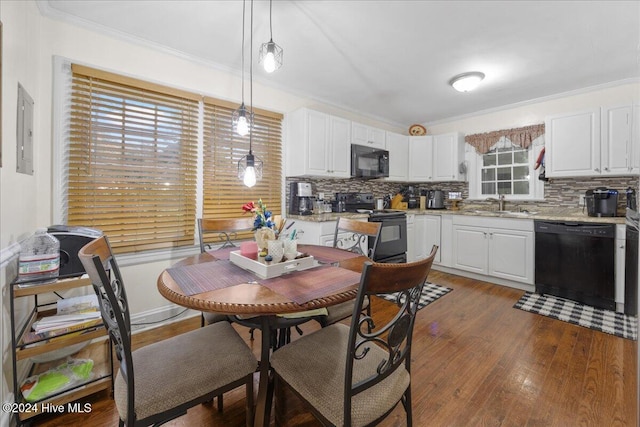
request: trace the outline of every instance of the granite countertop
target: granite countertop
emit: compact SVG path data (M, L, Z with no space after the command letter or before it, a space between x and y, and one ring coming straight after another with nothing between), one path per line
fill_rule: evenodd
M571 221L601 223L618 224L625 224L625 216L611 217L589 217L582 209L560 208L532 208L530 212L506 211L500 212L482 207L476 207L470 206L459 210L442 209L436 210L422 209L414 209L406 210L407 214L426 215L424 214L437 215L454 215L477 216L501 218L508 218L531 219L558 221ZM303 216L299 215L289 215L287 219L314 222L321 222L336 221L341 217L346 217L355 219L368 217L367 213L352 213L348 212L338 213L323 213Z

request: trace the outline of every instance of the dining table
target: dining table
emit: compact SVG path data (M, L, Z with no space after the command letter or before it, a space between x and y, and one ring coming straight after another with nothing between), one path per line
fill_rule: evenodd
M340 249L325 246L298 244L299 256L313 256L312 268L291 271L276 277L263 279L250 270L236 265L232 260L239 252L239 248L235 247L209 251L183 259L160 274L157 281L158 290L163 297L177 305L196 310L226 314L232 316L252 316L259 320L261 335L259 374L259 381L254 418L254 426L269 426L273 391L273 378L269 361L273 350L272 335L278 329L283 316L299 314L311 310L332 306L355 298L364 264L370 258ZM238 251L231 257L232 251Z

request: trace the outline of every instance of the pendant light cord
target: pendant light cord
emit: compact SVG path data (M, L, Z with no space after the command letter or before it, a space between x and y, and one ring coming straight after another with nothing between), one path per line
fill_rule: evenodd
M249 130L249 144L250 142L249 154L252 154L252 134L254 117L253 104L252 74L252 69L253 59L252 55L253 35L253 5L255 1L251 0L250 28L250 110L251 118Z
M244 78L244 71L245 55L244 51L245 41L245 12L246 0L243 0L243 10L242 17L243 21L242 28L242 35L241 58L241 62L242 90L242 104L244 104L244 85L245 87Z
M272 42L273 37L272 36L272 0L270 0L270 11L269 15L270 33L270 39Z

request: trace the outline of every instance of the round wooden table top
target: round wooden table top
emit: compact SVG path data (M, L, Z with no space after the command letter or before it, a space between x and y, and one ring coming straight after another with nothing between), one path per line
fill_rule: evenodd
M158 277L157 284L159 291L166 299L181 306L200 311L214 312L232 315L242 314L265 315L285 314L326 307L350 300L356 297L359 282L355 282L348 290L314 299L303 304L298 304L264 286L258 284L244 283L200 293L193 295L186 295L166 269ZM364 255L339 261L339 267L354 271L361 272L365 261L371 261ZM184 266L212 261L217 258L207 253L192 256L178 262L174 267Z

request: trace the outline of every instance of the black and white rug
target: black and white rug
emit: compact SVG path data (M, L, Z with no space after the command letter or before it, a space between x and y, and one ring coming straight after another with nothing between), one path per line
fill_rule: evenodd
M573 301L552 296L526 292L513 307L526 311L550 317L563 321L603 332L627 339L637 340L637 317L604 309L596 308Z
M452 289L428 282L426 282L423 287L418 308L419 310L425 307L438 299L443 296L452 291ZM395 303L397 297L392 294L380 296L382 298Z

